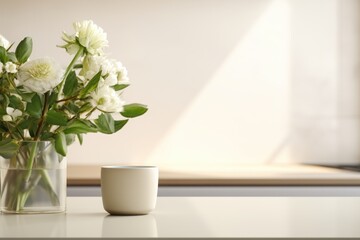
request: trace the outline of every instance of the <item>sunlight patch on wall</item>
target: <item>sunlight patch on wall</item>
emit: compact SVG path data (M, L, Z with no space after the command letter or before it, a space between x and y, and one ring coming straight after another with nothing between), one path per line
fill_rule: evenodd
M288 158L287 150L281 147L286 141L289 128L289 104L290 38L290 16L288 2L284 0L275 0L242 39L225 60L202 90L180 117L171 129L148 158L146 162L162 166L185 166L190 165L215 166L220 164L224 166L248 163L265 163L272 160L284 160ZM234 23L234 31L236 31L236 23Z

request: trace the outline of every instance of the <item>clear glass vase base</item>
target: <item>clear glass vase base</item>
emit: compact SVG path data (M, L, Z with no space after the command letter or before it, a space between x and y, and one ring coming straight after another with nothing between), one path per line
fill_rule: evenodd
M52 207L48 209L44 208L35 209L37 208L31 208L27 209L25 208L19 211L17 211L2 209L0 210L2 214L52 214L61 213L65 213L65 209L59 208L60 209L56 209Z
M1 213L24 214L55 213L64 212L66 204L66 183L67 181L66 158L57 153L52 142L46 141L37 141L27 142L23 141L20 145L18 150L15 155L9 156L9 158L0 158L0 209Z

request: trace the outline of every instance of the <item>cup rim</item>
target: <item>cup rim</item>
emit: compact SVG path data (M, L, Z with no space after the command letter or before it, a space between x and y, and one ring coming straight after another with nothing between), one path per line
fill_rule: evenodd
M117 165L106 165L101 167L103 169L156 169L157 167L157 166L137 165L132 166L130 165L123 165L125 166Z

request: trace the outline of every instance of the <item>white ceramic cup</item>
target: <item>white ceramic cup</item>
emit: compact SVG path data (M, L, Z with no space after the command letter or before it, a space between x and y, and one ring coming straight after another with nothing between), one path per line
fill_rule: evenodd
M103 166L101 169L101 188L103 205L105 210L111 214L116 215L132 215L147 214L155 208L158 188L158 168L154 166Z

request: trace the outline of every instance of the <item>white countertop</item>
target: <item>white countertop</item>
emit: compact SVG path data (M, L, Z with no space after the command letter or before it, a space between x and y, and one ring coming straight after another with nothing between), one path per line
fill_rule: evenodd
M360 198L354 197L159 197L156 208L150 215L136 216L110 216L103 209L100 197L69 197L66 214L12 215L0 214L0 237L336 237L360 237Z

